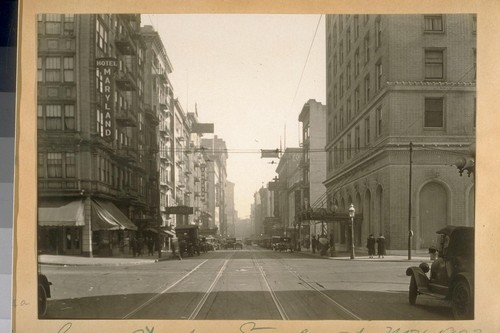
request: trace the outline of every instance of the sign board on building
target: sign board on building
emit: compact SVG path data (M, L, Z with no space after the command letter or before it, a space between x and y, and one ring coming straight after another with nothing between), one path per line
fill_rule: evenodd
M269 150L262 149L261 152L261 158L279 158L279 149Z
M173 206L169 207L166 207L165 212L167 214L171 214L188 215L193 214L194 210L193 207L187 206Z
M199 134L206 133L214 133L214 124L212 123L194 123L192 126L191 133L195 133Z
M101 104L101 119L98 120L101 124L101 134L105 139L112 140L114 133L115 112L114 107L115 103L114 98L115 82L113 77L116 69L118 66L118 60L114 58L96 58L96 65L99 75L98 86L99 84L98 90L102 93Z

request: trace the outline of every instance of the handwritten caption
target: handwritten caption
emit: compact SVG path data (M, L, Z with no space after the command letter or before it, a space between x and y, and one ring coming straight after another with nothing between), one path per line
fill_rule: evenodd
M482 329L458 329L454 327L450 327L436 330L437 329L410 329L394 327L386 327L384 331L364 328L347 331L345 330L336 330L334 328L329 332L336 333L482 333ZM250 321L242 324L239 328L239 333L244 333L257 332L261 333L274 331L279 333L278 328L266 326L259 326L256 322ZM146 326L143 328L139 328L129 332L133 333L155 333L155 328L153 327ZM70 321L61 327L56 333L70 333L73 325ZM315 333L311 330L304 328L296 333ZM199 333L194 329L188 333ZM167 329L162 332L167 333ZM74 332L78 332L75 328ZM156 333L160 333L158 330Z

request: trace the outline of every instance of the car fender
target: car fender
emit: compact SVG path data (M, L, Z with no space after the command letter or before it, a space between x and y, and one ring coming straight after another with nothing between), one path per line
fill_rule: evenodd
M52 283L48 281L47 277L45 275L41 274L39 274L38 281L44 288L45 289L47 298L51 298L51 295L50 286Z
M429 279L427 276L420 267L414 266L407 268L406 273L407 276L414 276L415 278L418 290L428 290Z

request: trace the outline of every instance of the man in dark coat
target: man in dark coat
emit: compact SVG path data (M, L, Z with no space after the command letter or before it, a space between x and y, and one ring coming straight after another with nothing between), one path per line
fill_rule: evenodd
M378 257L380 258L384 258L384 256L386 253L385 238L381 232L380 234L376 241L377 243L377 247Z
M312 252L314 253L316 252L317 242L316 238L313 234L311 243L312 247Z
M375 246L376 240L373 234L370 234L367 240L367 246L369 258L373 258L373 257L375 254Z

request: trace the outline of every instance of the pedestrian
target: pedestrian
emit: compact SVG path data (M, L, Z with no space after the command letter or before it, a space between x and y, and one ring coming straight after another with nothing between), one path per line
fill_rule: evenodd
M148 254L148 256L153 256L154 254L154 242L153 238L149 238L147 242Z
M316 253L317 241L315 236L313 234L311 242L312 248L312 253Z
M330 256L332 256L332 258L335 254L335 245L334 234L332 233L331 232L329 241L330 249Z
M130 247L131 245L133 257L136 257L137 253L137 241L135 237L136 236L131 236Z
M377 249L378 257L380 258L384 258L384 256L386 253L385 238L381 232L380 234L376 241L377 243Z
M373 234L370 234L368 238L367 237L367 242L366 246L368 250L368 252L369 258L373 258L373 257L375 254L375 246L376 240Z
M142 256L142 252L144 247L144 241L142 237L140 237L137 242L137 256Z

